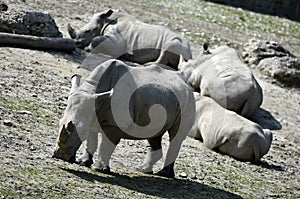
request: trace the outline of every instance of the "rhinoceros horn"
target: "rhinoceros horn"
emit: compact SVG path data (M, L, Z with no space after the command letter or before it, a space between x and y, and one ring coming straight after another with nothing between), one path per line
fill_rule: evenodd
M65 127L65 125L63 125L62 129L59 136L59 143L58 141L59 144L64 143L66 142L69 137L69 133L67 131Z
M74 39L76 38L76 32L74 28L68 23L67 26L68 31L71 38Z

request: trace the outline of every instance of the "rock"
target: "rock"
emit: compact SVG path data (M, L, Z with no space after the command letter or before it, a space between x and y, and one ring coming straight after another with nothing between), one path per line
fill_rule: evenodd
M250 64L251 65L255 65L259 64L260 61L267 58L276 57L280 57L289 56L294 57L289 51L285 49L275 41L263 41L254 39L250 39L249 42L244 44L243 47L243 51L242 55L244 59L245 62Z
M62 37L62 33L59 31L57 26L53 18L47 13L36 12L24 11L9 11L5 12L0 12L0 32L12 33L29 35L49 37Z
M268 58L261 60L257 67L260 70L267 73L270 76L279 82L287 86L300 87L300 59L287 56L283 57L276 57Z
M7 11L8 9L8 8L7 4L2 1L0 1L0 11L2 12L3 11Z
M264 41L252 39L248 43L244 44L242 55L245 62L249 64L251 68L256 68L263 72L270 77L274 79L278 83L283 84L286 86L300 87L300 59L296 57L287 50L282 47L281 45L276 42L272 41Z
M12 121L8 120L4 120L3 123L5 126L9 126L10 127L14 126L14 123Z
M22 110L17 112L19 114L25 115L23 114L32 115L32 112L26 110Z
M185 172L181 172L179 175L179 177L183 178L187 178L187 174Z

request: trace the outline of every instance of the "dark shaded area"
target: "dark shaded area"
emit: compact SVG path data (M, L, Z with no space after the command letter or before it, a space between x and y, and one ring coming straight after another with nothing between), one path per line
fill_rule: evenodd
M282 126L278 120L273 117L271 113L261 108L258 109L258 110L251 115L248 119L249 119L254 122L259 124L263 129L275 130L279 130L283 127Z
M210 1L216 3L218 3L234 7L241 8L251 11L257 12L259 13L272 15L286 18L297 21L300 21L300 1L298 0L246 0L248 1L242 0L207 0L205 1Z
M0 1L0 11L7 11L8 9L8 7L4 2Z
M279 171L285 171L283 167L279 165L268 164L270 163L263 161L262 161L258 161L260 162L255 163L256 165L267 169Z
M114 185L121 186L128 189L141 193L157 197L164 198L176 198L180 199L185 198L191 199L192 198L223 198L238 199L242 198L242 197L226 191L218 189L202 184L188 180L176 179L170 179L157 177L153 175L145 176L132 176L132 177L115 173L108 177L104 176L101 174L97 175L92 173L65 168L61 168L61 169L85 180L91 182L97 181L103 183L108 183Z

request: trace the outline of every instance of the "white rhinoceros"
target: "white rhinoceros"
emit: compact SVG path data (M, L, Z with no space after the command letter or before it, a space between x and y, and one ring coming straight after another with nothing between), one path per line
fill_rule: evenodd
M239 160L246 161L256 162L269 151L272 140L272 135L271 131L267 129L263 129L257 124L243 117L232 111L225 109L218 104L211 98L199 95L199 93L194 93L196 104L196 119L191 131L189 132L189 136L198 139L203 142L206 147L221 153L226 154Z
M83 141L87 139L87 149L85 154L79 158L79 162L89 166L93 163L92 159L97 147L97 140L98 132L101 132L102 138L99 148L99 154L98 161L94 164L94 168L98 171L103 172L109 172L109 160L116 146L119 142L121 138L130 139L147 139L150 146L147 156L141 170L144 172L152 172L153 165L162 157L162 152L161 143L163 134L168 131L170 142L163 169L157 174L167 177L174 177L174 163L180 149L182 142L186 137L194 122L195 104L192 89L177 72L163 69L154 63L146 67L131 67L120 61L116 60L108 60L94 69L88 78L80 86L78 76L73 77L71 93L68 98L68 103L63 117L60 121L60 133L58 141L58 147L55 151L53 156L60 159L71 162L75 161L76 152Z
M212 98L219 104L225 108L234 111L243 116L249 116L258 109L262 102L263 98L262 90L256 79L254 77L251 71L239 58L236 51L234 49L227 46L221 46L214 49L202 51L195 60L181 61L178 67L179 67L181 73L194 88L196 90L200 89L200 94L203 96L207 96Z
M154 61L161 64L167 65L177 70L180 54L186 59L191 59L192 57L190 50L190 43L182 36L173 32L167 28L162 26L146 24L138 20L135 17L122 13L109 10L104 12L95 14L90 21L90 22L80 29L76 31L68 24L68 30L71 38L75 39L78 47L83 48L90 45L94 53L99 53L110 56L112 58L122 58L126 60L142 64Z

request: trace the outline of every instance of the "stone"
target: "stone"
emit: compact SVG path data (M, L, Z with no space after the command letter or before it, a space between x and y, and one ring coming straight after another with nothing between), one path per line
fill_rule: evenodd
M252 39L248 43L243 44L243 50L242 55L245 62L249 64L250 67L255 68L261 71L269 77L273 78L276 82L281 84L285 86L296 87L300 87L300 58L297 58L282 46L274 41L264 41Z
M287 56L283 57L276 57L268 58L261 60L257 67L260 70L267 73L270 76L280 83L291 87L300 87L300 59L298 58L291 57Z
M12 121L8 120L4 120L3 123L4 125L10 127L14 126L14 123Z
M5 11L9 10L8 9L8 7L6 3L2 1L0 1L0 12Z
M179 177L183 178L187 178L187 174L185 172L181 172L179 175Z
M267 58L276 57L280 57L289 56L294 57L288 50L284 49L281 45L274 41L265 41L253 39L250 39L248 42L243 45L243 50L242 55L244 59L245 62L251 65L255 65L259 64L260 61Z
M36 36L53 37L57 38L57 37L61 38L62 34L59 30L56 24L54 19L52 18L50 14L46 13L39 12L23 11L7 11L5 12L0 12L0 32L1 32L30 35Z

